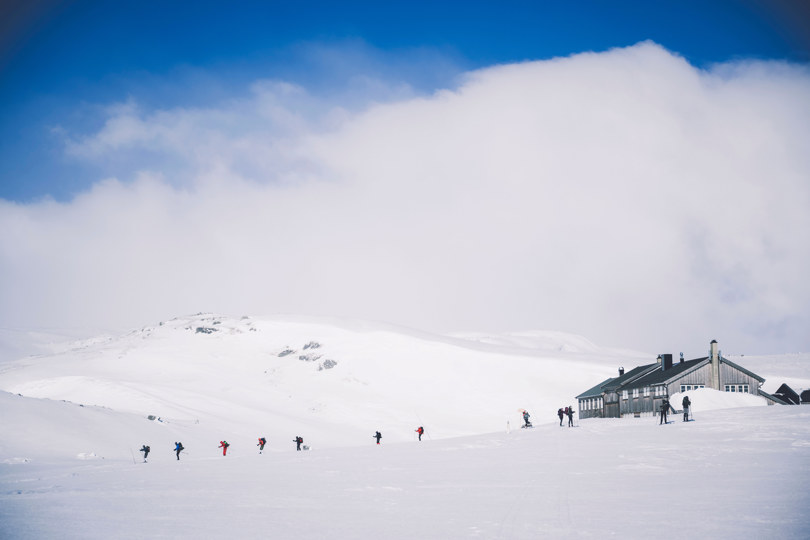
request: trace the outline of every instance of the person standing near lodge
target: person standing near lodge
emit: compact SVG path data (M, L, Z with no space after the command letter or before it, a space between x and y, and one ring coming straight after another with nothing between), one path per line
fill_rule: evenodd
M559 408L558 411L557 415L558 415L560 422L559 424L561 428L563 425L563 419L565 414L563 408Z
M378 431L377 430L374 436L373 434L373 438L376 438L376 444L378 445L380 444L380 440L382 437L381 433Z
M689 410L691 406L691 402L687 394L683 399L682 403L684 416L683 421L685 422L689 421Z
M669 402L667 399L663 399L661 405L661 415L659 425L663 424L667 424L667 413L670 406Z
M568 427L572 427L574 426L573 421L573 413L574 415L573 407L569 406L570 407L566 407L565 412L568 417Z
M418 435L418 440L421 441L421 438L424 432L424 428L421 426L420 426L415 430Z

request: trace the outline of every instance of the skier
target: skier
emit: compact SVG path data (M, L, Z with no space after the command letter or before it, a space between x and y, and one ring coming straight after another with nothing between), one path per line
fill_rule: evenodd
M422 426L420 426L415 430L418 434L418 438L420 442L421 440L421 438L424 432L424 430Z
M144 444L140 450L140 452L144 452L144 463L148 462L147 461L147 458L150 451L150 446Z
M228 442L226 441L220 441L220 446L218 447L223 449L223 456L226 456L227 448L230 446Z
M682 402L684 418L683 421L686 422L689 420L689 411L691 404L691 402L687 394L683 399Z
M561 428L563 425L563 419L565 414L563 408L559 408L557 414L559 418Z
M661 409L661 415L659 425L663 424L667 424L667 413L670 406L670 405L667 399L662 400Z
M376 438L376 442L378 446L380 444L380 440L382 437L381 433L378 431L377 430L374 436L373 434L373 438Z
M574 413L573 408L574 407L570 406L565 408L565 413L568 417L568 427L573 427L573 415Z
M258 440L258 442L257 446L259 446L260 450L260 454L261 454L266 443L266 439L264 437L260 437Z
M530 414L525 409L523 412L524 428L532 427L532 425L529 420Z
M292 441L296 443L297 447L297 451L300 451L301 449L301 445L303 442L303 438L299 436L295 436L297 437Z
M182 444L182 442L175 442L175 453L176 451L177 460L179 460L179 458L180 452L184 450L184 448Z

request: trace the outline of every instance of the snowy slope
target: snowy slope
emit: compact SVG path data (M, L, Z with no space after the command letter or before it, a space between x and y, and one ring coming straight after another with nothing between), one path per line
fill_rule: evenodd
M381 429L388 440L411 440L415 426L424 424L434 438L448 437L503 430L507 422L519 422L518 408L529 408L537 422L554 421L556 408L574 403L572 397L613 373L616 366L628 362L628 353L588 347L584 350L560 350L561 336L535 336L531 347L511 345L505 350L479 341L435 336L379 324L287 318L235 319L208 314L171 320L115 339L90 340L62 353L25 359L0 366L0 389L13 393L101 406L144 416L153 415L175 422L195 422L222 430L223 437L255 437L260 431L274 440L305 434L319 445L353 445ZM647 360L641 353L633 353L638 361Z
M234 441L227 457L221 456L212 441L191 426L163 426L109 410L0 394L4 434L10 417L15 418L15 437L0 448L0 477L0 537L12 539L211 538L355 539L382 536L393 539L509 538L644 538L653 530L662 537L807 539L810 527L804 512L810 500L806 487L810 474L810 407L753 407L705 411L697 421L660 426L653 419L589 420L574 429L545 425L532 429L437 440L375 445L369 437L366 446L293 451L292 442L259 456L253 442ZM114 444L153 443L149 463L118 456ZM179 462L163 441L180 437L188 449ZM75 443L84 450L79 455L65 449Z
M119 337L103 337L54 345L50 353L0 364L0 534L0 538L205 538L225 535L242 538L499 538L643 537L653 529L692 537L735 538L742 536L808 538L810 530L804 517L810 468L810 407L767 407L761 398L702 390L690 392L696 421L659 426L655 418L584 421L575 429L557 427L556 409L623 366L650 362L655 355L603 349L581 337L551 332L443 337L375 323L294 318L233 318L203 314L169 321ZM808 355L734 358L763 376L796 381L810 380ZM534 430L516 429L523 406L533 412ZM292 437L301 434L313 450L296 453ZM143 443L152 446L149 464L143 464L137 451ZM172 452L175 440L188 448L179 462ZM413 430L420 423L428 429L423 441L416 442ZM268 449L259 456L256 446L258 436L268 437ZM222 438L232 443L226 458L217 447ZM378 428L384 436L378 448L371 436Z

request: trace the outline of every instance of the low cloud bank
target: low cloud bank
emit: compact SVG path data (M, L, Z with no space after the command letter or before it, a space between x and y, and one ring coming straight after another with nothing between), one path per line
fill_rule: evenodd
M94 134L70 136L65 150L77 159L121 164L119 173L68 203L0 204L1 326L135 326L202 309L234 314L302 313L382 320L434 331L552 329L583 334L597 343L660 352L701 352L711 338L721 342L729 353L784 352L810 349L810 215L810 74L805 67L759 62L720 65L704 72L651 42L632 47L547 61L498 66L466 74L459 86L427 96L395 99L355 111L315 96L302 87L278 81L257 82L248 96L202 109L141 110L136 102L110 107L105 125Z

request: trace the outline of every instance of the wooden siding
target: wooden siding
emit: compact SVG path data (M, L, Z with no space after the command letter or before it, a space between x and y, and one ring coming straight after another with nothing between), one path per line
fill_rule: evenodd
M756 395L758 394L759 381L753 377L725 363L721 363L720 368L720 390L723 391L726 384L749 384L749 393Z
M720 385L718 390L723 391L726 384L748 384L750 395L758 395L759 381L755 378L730 365L721 362L720 367ZM706 365L683 376L669 383L667 388L668 396L680 392L680 385L705 385L706 388L710 388L711 376L711 364L707 363Z
M711 377L711 364L707 363L706 365L688 373L667 385L667 394L670 395L680 392L680 385L703 385L708 389Z

